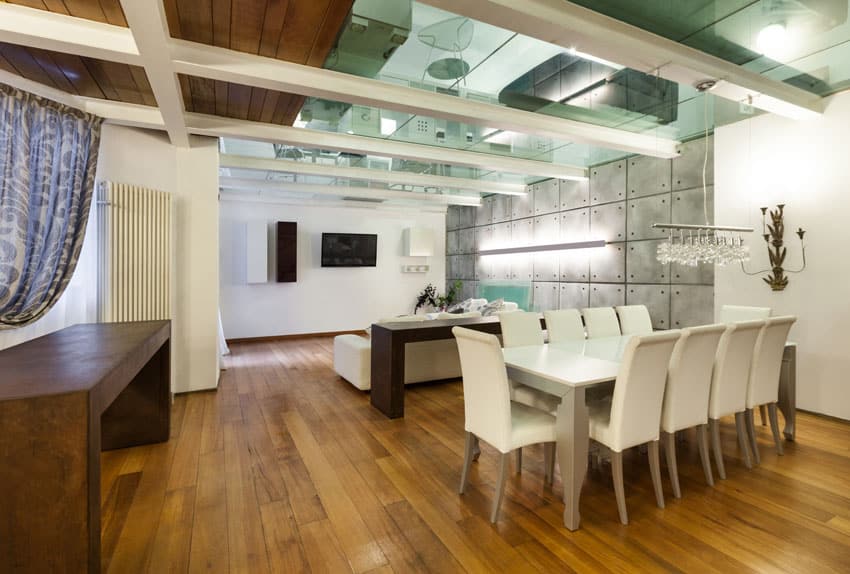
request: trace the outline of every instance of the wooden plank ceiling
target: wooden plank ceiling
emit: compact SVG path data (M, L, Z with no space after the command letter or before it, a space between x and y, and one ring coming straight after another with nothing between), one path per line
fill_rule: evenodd
M350 11L353 0L169 0L164 3L171 35L176 38L316 67L322 67ZM304 102L303 96L193 77L180 76L185 108L189 111L288 125L293 123Z
M317 67L322 67L351 9L354 0L163 0L171 37ZM0 51L0 67L34 80L73 93L94 97L155 105L144 71L139 68L33 49L4 45ZM185 108L189 111L278 124L291 125L303 105L304 96L181 75L180 80ZM10 3L122 26L127 25L119 0L6 0Z
M152 106L156 106L156 101L143 68L135 66L39 49L19 46L0 42L0 69L22 76L30 80L76 95Z

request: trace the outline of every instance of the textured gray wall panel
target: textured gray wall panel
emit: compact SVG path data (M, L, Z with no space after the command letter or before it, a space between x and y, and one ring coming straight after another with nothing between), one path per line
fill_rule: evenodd
M672 160L672 190L688 189L701 186L705 148L705 139L701 138L686 143L681 146L681 154ZM710 135L708 160L705 172L707 184L713 184L714 167L713 136Z
M511 279L519 281L529 281L533 280L534 272L534 257L530 254L516 254L508 257L511 267Z
M459 231L448 231L446 235L446 253L449 255L454 255L458 253L459 245Z
M625 243L619 243L617 244L609 244L602 248L593 249L590 259L590 280L593 282L625 283Z
M652 285L630 284L626 286L626 305L645 305L649 311L652 321L653 327L657 329L666 329L670 328L670 297L671 289L669 285L659 284Z
M534 282L533 287L533 310L540 312L547 310L557 309L559 300L559 284L556 282Z
M582 181L566 180L559 180L560 211L583 208L589 206L589 185L587 180Z
M589 294L590 288L588 283L560 283L559 309L566 309L574 308L578 309L589 307Z
M657 247L664 240L646 240L642 241L628 241L626 265L627 281L631 283L665 283L670 281L670 264L662 264L657 259Z
M583 241L589 239L590 224L589 209L580 209L576 210L566 211L560 214L561 218L560 227L560 241L567 242Z
M671 264L671 281L675 284L688 284L713 285L715 276L714 271L714 265L701 264L695 267L678 264Z
M590 256L584 251L569 251L561 254L560 261L560 280L572 282L589 282Z
M534 281L559 281L560 255L556 252L551 253L540 253L534 254Z
M546 215L534 218L534 236L533 234L534 243L539 245L557 243L560 238L560 227L561 215L556 213Z
M623 305L625 301L625 284L597 284L591 283L590 288L589 307L601 307Z
M470 227L458 230L457 232L458 236L458 253L467 254L474 253L475 247L475 228Z
M534 241L534 220L530 218L518 220L511 222L511 244L516 246L527 245L531 245Z
M673 285L671 299L671 318L672 328L679 328L713 323L713 306L714 290L713 286Z
M476 226L490 225L492 222L492 216L493 200L494 196L483 197L481 201L481 205L476 208L475 221ZM457 210L449 207L448 213L455 211ZM449 214L447 220L451 217Z
M510 204L511 196L505 195L495 195L493 201L493 206L492 219L493 223L498 223L508 221L511 219L511 206Z
M705 202L706 210L703 209L703 191L702 187L686 190L673 192L672 197L672 222L684 224L705 224L705 211L707 211L709 224L713 223L714 206L713 197L713 186L707 186L706 192L707 200Z
M446 227L447 231L452 231L457 229L460 215L459 206L454 206L447 209L446 222Z
M477 252L488 247L493 241L493 229L491 225L489 225L482 227L476 227L474 239L475 242L474 251Z
M590 169L590 180L589 184L590 198L591 205L622 200L626 198L626 159L599 166L594 167Z
M534 216L534 201L533 186L526 186L526 195L522 196L512 196L511 203L512 218L513 220Z
M476 207L470 206L460 206L458 220L458 228L471 228L475 226Z
M493 277L492 265L493 257L481 256L475 255L475 279L481 281L491 280Z
M458 273L453 278L458 278L464 281L469 281L474 279L475 265L475 260L476 256L472 254L458 256L458 263L459 267L455 268Z
M651 228L653 223L669 223L671 214L671 193L640 198L628 201L627 228L627 237L629 241L643 239L666 238L666 231Z
M628 198L633 198L667 192L671 190L671 161L658 158L643 156L636 156L628 160L627 178Z
M618 202L602 205L596 205L590 208L590 234L592 239L604 239L609 242L625 241L626 237L626 202Z
M559 212L560 203L559 184L557 179L550 179L534 185L534 211L535 215L540 215Z

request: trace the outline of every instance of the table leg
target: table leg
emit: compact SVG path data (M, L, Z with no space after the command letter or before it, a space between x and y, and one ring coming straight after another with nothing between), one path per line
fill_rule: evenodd
M392 332L377 325L373 325L371 340L371 389L370 398L371 404L389 418L399 418L404 416L404 392L405 344L394 337Z
M588 411L585 401L585 389L580 387L574 389L563 397L557 412L556 433L558 459L563 484L564 516L564 525L571 530L578 530L580 523L579 503L581 491L587 469L589 433Z
M778 406L784 417L785 421L784 434L787 440L794 441L795 437L796 401L796 346L790 345L785 347L782 363L782 367L780 375Z

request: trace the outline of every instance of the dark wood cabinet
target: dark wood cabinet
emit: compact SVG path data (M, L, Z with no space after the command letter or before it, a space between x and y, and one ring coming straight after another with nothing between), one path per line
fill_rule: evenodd
M276 278L277 282L296 282L297 278L297 222L277 222L276 235Z

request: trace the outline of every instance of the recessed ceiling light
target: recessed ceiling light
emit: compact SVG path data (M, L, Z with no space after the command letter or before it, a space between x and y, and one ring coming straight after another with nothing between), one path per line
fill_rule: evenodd
M756 45L759 51L764 55L774 58L782 55L785 51L787 39L786 28L784 24L780 23L772 23L762 29L758 34L756 41Z

